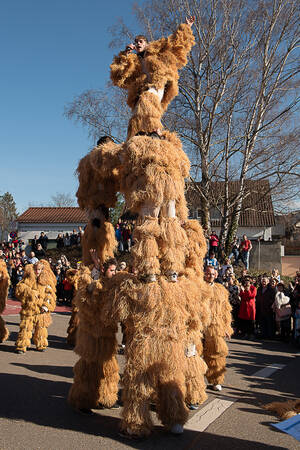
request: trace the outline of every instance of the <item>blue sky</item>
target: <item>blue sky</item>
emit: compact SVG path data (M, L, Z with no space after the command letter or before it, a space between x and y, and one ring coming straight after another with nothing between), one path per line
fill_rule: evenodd
M74 173L80 158L90 150L95 143L88 138L87 131L63 117L64 106L85 90L90 89L104 88L109 77L109 66L116 51L109 48L111 36L108 30L121 16L128 25L134 24L131 1L121 0L106 2L99 0L11 0L6 2L1 2L0 15L0 54L1 58L0 109L0 145L1 153L0 176L0 195L8 191L13 195L19 213L23 212L30 203L39 204L48 204L51 200L51 196L59 192L75 194L77 187L77 182Z

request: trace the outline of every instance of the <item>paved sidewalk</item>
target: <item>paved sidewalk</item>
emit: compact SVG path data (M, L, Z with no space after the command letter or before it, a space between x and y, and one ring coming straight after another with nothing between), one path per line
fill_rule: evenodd
M165 431L153 412L152 415L155 426L153 433L149 439L139 442L125 440L118 435L121 410L109 410L97 411L93 417L87 417L76 414L67 405L66 398L72 382L72 369L78 357L66 344L65 339L70 313L63 310L53 314L53 323L49 329L49 347L45 353L35 351L34 346L24 355L14 354L14 343L18 333L19 316L8 313L13 305L9 304L5 318L11 333L8 341L0 346L0 380L1 386L0 419L1 426L0 439L0 450L37 450L122 449L134 448L139 449L185 450L198 449L253 449L257 450L282 449L293 450L300 447L294 439L283 433L277 431L270 426L270 422L276 422L276 418L262 409L261 405L278 398L294 398L299 395L300 359L292 347L276 342L256 342L232 340L224 389L220 395L208 390L209 397L200 410L191 414L183 435L176 437ZM121 372L124 364L124 356L118 356Z

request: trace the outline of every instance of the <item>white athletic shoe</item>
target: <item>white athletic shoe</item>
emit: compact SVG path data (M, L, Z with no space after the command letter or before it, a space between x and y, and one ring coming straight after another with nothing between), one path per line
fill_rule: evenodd
M170 430L172 434L174 434L178 435L183 433L184 429L182 425L180 424L174 424L171 428Z
M214 391L222 391L222 386L219 384L215 385L213 385L212 388Z

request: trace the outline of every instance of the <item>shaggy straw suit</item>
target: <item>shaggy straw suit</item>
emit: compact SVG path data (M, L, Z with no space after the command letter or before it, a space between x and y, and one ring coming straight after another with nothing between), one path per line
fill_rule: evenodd
M16 286L16 296L21 302L22 308L20 312L20 329L16 343L17 350L25 351L30 345L33 334L33 340L38 350L44 350L48 345L48 333L47 328L52 322L50 314L55 309L56 303L56 279L47 260L42 260L35 264L42 264L43 268L41 275L37 278L32 264L28 264L25 268L24 277ZM43 312L43 307L47 307L47 312Z
M5 341L7 340L9 335L9 331L5 324L5 322L1 316L6 306L6 303L8 294L8 290L10 282L9 277L7 270L5 261L1 260L0 261L0 343Z
M211 286L203 280L203 259L206 252L206 244L202 229L197 220L188 220L188 211L184 195L185 179L189 173L190 163L176 134L162 129L161 118L169 103L178 94L178 70L187 63L187 56L194 44L194 37L190 26L182 23L173 35L150 43L142 59L135 54L123 52L116 56L111 66L111 78L114 84L128 91L128 104L132 109L126 142L121 145L109 143L97 147L80 161L78 168L79 184L77 195L80 207L88 211L90 219L83 238L83 260L86 265L91 264L90 249L95 247L102 264L112 255L116 244L113 229L109 221L108 208L115 206L117 192L123 192L127 209L138 214L131 253L138 275L121 272L110 279L92 280L90 268L83 266L78 273L78 289L74 300L78 310L79 323L75 351L80 357L74 368L74 382L69 393L68 401L75 409L94 408L100 403L109 407L117 401L119 375L116 357L116 333L118 323L122 323L126 338L125 356L126 360L123 377L123 404L121 428L125 435L148 436L153 427L150 411L150 403L155 402L158 417L166 429L181 429L188 418L187 403L203 403L206 398L205 374L211 384L220 384L224 379L226 355L228 351L224 337L231 334L231 315L227 291L222 286L215 284Z
M147 48L142 62L138 55L132 53L128 55L126 52L120 52L111 65L111 79L113 84L128 91L127 103L132 110L132 116L129 122L127 140L134 136L139 132L150 132L162 128L161 118L171 101L178 93L178 70L187 64L187 56L195 42L191 27L186 24L181 24L178 28L175 33L166 38L162 38L156 41L151 42ZM162 89L163 93L161 100L154 92L158 92Z

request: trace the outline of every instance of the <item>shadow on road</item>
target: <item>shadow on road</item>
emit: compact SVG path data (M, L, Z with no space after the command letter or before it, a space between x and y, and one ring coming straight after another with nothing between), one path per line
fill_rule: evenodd
M196 449L200 448L211 449L222 448L222 450L239 448L246 449L267 450L270 446L251 441L215 435L204 432L200 433L188 430L181 436L175 437L164 431L162 427L155 427L151 437L143 441L126 441L117 434L120 420L117 416L112 416L117 412L112 412L109 416L98 413L90 417L81 416L73 412L66 403L66 398L71 383L45 380L23 375L0 374L0 384L5 387L1 395L0 410L0 417L12 420L22 420L42 426L63 430L69 430L111 439L117 442L125 442L129 448L148 450L153 449ZM283 447L272 446L276 450ZM41 373L44 369L40 365Z
M18 367L22 367L34 372L39 373L44 373L63 377L73 379L73 367L67 366L61 366L39 365L34 365L22 363L11 363L11 365Z

